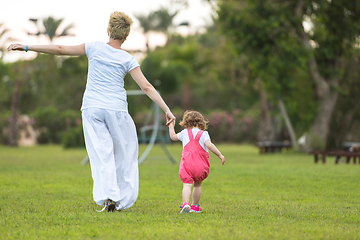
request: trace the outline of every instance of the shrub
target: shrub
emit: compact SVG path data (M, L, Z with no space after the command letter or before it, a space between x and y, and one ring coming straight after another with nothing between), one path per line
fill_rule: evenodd
M35 127L38 132L37 143L42 144L53 143L58 144L62 143L66 148L71 147L79 147L83 145L84 140L79 139L80 135L83 139L81 121L81 113L78 111L69 110L62 112L58 111L55 107L51 106L46 107L37 109L33 114L35 121ZM72 136L76 139L72 140L69 140L70 136ZM65 137L61 136L65 134Z
M49 107L39 108L33 113L33 116L35 120L35 127L38 131L38 133L37 142L41 144L52 143L60 143L61 138L60 137L60 133L62 129L62 127L59 120L60 120L59 112L56 108L52 106L47 106Z
M255 142L258 125L258 116L256 113L248 112L243 112L239 109L234 109L230 112L222 110L216 110L204 116L209 120L209 126L208 130L211 137L212 141L217 142Z
M84 138L83 129L81 125L79 125L77 126L68 128L67 130L62 133L62 146L65 148L74 148L85 147L85 143Z

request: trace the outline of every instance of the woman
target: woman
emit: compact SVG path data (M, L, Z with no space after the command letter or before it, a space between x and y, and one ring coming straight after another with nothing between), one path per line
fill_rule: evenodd
M8 51L32 51L60 55L87 55L89 63L87 82L81 109L86 147L90 161L93 180L93 199L99 205L104 206L103 210L112 211L130 208L135 202L138 196L139 183L138 166L138 142L135 125L128 112L126 94L124 87L124 77L128 72L146 95L157 104L166 113L166 126L175 121L175 117L156 90L147 80L144 76L137 61L128 53L120 49L129 34L132 19L123 12L115 12L111 14L107 31L109 36L109 42L93 42L74 46L52 45L32 45L12 44L8 47Z

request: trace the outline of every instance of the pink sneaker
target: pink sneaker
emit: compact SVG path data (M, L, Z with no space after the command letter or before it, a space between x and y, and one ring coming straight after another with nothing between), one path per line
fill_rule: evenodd
M191 207L190 212L201 213L202 211L202 209L198 206L200 205L194 206L196 205L191 205Z
M185 202L181 207L181 209L180 213L185 213L183 214L188 213L189 213L190 209L190 207L189 203Z

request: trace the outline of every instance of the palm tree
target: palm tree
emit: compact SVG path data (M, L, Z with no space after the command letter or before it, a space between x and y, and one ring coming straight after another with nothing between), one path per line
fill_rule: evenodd
M173 26L172 22L174 17L175 17L178 12L173 13L175 14L170 14L167 8L161 8L160 10L152 12L148 15L142 14L138 14L134 16L139 20L141 28L142 28L146 39L146 43L147 51L149 51L149 34L151 31L156 32L160 32L164 33L167 37L171 27Z
M154 13L156 17L157 21L156 30L165 34L168 35L170 28L174 26L172 22L174 17L177 15L178 11L177 10L174 14L170 14L167 8L162 8L161 9L157 11Z
M65 36L74 36L74 34L69 34L69 30L73 28L73 25L71 24L65 27L65 28L62 32L58 33L57 34L59 27L60 26L64 19L56 19L52 17L50 17L42 19L43 29L42 31L38 24L38 19L36 19L32 18L28 20L32 22L37 26L37 33L28 33L28 35L32 35L37 36L44 35L48 37L51 43L53 42L53 39Z
M17 122L19 110L20 102L20 93L21 79L25 76L29 76L29 71L33 71L28 68L28 72L25 74L23 70L17 71L20 76L16 77L14 89L12 97L11 112L12 112L10 124L10 135L9 144L12 146L18 146L18 141L17 137L18 127ZM43 27L39 27L38 23L38 19L32 18L28 20L36 25L37 29L36 33L27 33L30 35L37 36L44 35L48 37L51 43L56 38L64 36L73 36L73 34L69 34L69 30L74 27L71 25L67 26L61 33L57 33L59 27L63 21L63 19L54 19L53 17L49 17L42 20ZM49 67L54 67L54 62L50 60ZM1 38L7 30L3 30L0 35ZM53 55L49 55L50 59L54 59ZM23 69L23 67L20 68Z
M144 32L145 37L147 52L149 52L149 32L151 31L155 31L156 26L155 21L155 16L153 12L148 15L142 14L138 14L134 16L139 20L141 28L143 29L143 34Z

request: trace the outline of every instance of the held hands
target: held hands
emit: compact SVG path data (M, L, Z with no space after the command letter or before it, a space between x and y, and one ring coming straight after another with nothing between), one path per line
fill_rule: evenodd
M170 129L170 127L174 129L176 124L176 120L173 121L167 125L169 127Z
M10 51L24 51L26 50L26 46L22 44L12 44L8 46L7 50Z
M169 111L170 112L166 112L166 124L168 127L171 123L175 124L176 117Z
M168 120L169 124L168 122L167 125L169 129L169 135L172 141L178 141L180 140L175 132L175 128L174 130L175 124L175 118L174 118L170 120ZM170 119L170 117L168 118Z

